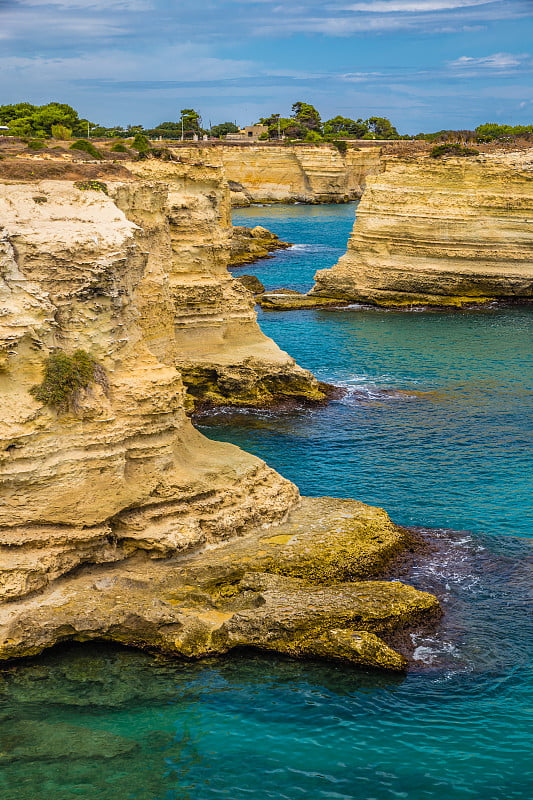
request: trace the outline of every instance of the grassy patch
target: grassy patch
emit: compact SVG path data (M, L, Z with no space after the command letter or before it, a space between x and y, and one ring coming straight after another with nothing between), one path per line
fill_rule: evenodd
M100 191L108 195L108 189L107 185L103 182L96 180L86 180L84 181L78 181L74 182L74 187L80 190L86 191L90 190L95 191Z
M457 143L451 143L434 146L429 155L433 158L437 158L445 156L453 156L460 157L475 156L479 155L479 150L467 147Z

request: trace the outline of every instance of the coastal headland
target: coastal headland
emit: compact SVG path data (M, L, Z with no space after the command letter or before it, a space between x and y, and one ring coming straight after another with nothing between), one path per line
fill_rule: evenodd
M232 445L209 441L194 428L188 416L195 405L273 405L281 402L318 403L327 401L327 389L262 333L256 322L251 294L227 272L231 236L229 190L222 166L207 158L96 163L52 156L7 158L0 162L1 252L0 386L4 409L0 426L0 552L1 556L0 659L31 655L64 640L104 639L193 658L248 646L299 656L336 658L365 666L403 670L407 661L386 641L398 632L415 628L440 614L437 599L402 583L368 579L386 575L391 560L414 547L410 535L393 525L385 513L352 500L300 499L298 488L257 458Z

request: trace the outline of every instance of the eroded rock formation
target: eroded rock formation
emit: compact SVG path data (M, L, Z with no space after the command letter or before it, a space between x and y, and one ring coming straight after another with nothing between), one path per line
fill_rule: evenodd
M359 665L399 671L406 668L406 659L385 641L393 634L428 622L441 614L436 598L399 582L364 580L381 572L409 543L408 534L392 525L385 512L354 501L321 498L305 500L288 522L272 532L259 531L215 548L175 560L158 562L138 556L112 570L94 567L57 581L35 597L23 598L0 607L0 659L32 654L66 638L81 641L102 638L191 658L225 653L237 647L249 646L300 657L315 656L339 659Z
M342 153L333 145L258 145L252 147L232 145L217 147L216 152L222 163L232 191L232 204L241 206L256 202L343 203L361 196L367 177L379 171L381 167L379 146L358 149L348 145L346 153ZM184 151L180 148L176 153L186 152L189 158L197 158L199 150L192 149Z
M270 253L280 249L286 249L290 247L290 243L280 240L276 234L261 226L255 226L253 229L245 226L233 226L229 266L231 267L244 265L253 263L261 259L270 257Z
M123 205L128 217L139 225L138 233L153 262L165 264L173 308L173 363L177 365L190 394L197 404L215 404L269 406L281 401L322 402L326 396L322 387L309 372L298 367L293 359L262 333L257 323L252 295L227 272L232 233L227 185L216 153L209 153L209 161L187 163L135 162L128 167L140 177L155 179L164 186L158 190L167 196L156 210L152 203L147 214L142 196L138 202L128 199L128 193L141 191L135 184L128 184L116 193L118 205ZM140 309L144 326L153 325L155 330L146 334L153 340L159 336L160 321L156 306L149 297ZM154 233L162 244L155 244Z
M49 581L84 561L105 562L123 559L139 548L161 556L240 532L256 524L279 522L297 500L298 490L257 459L232 446L210 442L198 433L185 416L185 389L178 369L181 341L176 335L176 296L167 267L173 261L165 216L165 187L141 182L108 184L108 192L77 189L70 182L47 182L1 186L0 334L2 414L0 420L0 548L2 569L1 594L6 599L39 589ZM108 376L104 388L98 381L76 394L75 406L62 413L36 400L28 390L40 382L48 353L56 351L70 353L80 348L91 354ZM247 294L243 303L248 326L253 328ZM131 220L142 211L143 228ZM266 362L270 341L262 337ZM274 347L275 359L284 356Z
M324 397L317 382L263 335L255 322L250 294L229 276L225 267L230 233L227 193L219 166L202 163L173 165L139 161L125 179L75 183L63 180L0 184L0 483L0 658L30 655L65 639L102 638L191 657L224 652L245 644L290 654L334 657L369 666L403 670L406 661L386 641L391 632L439 614L436 599L402 584L361 580L378 574L410 543L407 534L393 526L385 513L354 501L308 500L298 509L299 490L260 460L231 445L209 441L193 428L187 415L184 377L202 400L257 402L293 395L313 400ZM94 378L66 394L62 405L38 398L32 388L40 384L51 355L81 351L90 356Z
M465 159L448 158L436 160L424 155L408 160L393 158L386 162L384 172L368 179L368 184L357 211L357 217L347 252L333 268L317 272L311 296L323 296L395 306L418 304L459 306L499 299L533 298L533 238L531 228L533 213L533 178L531 151L513 161L510 155L483 156Z

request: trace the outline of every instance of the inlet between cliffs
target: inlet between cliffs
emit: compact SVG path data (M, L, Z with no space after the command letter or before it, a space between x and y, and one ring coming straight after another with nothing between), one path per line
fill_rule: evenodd
M0 787L5 798L31 798L44 791L56 800L76 797L210 800L217 797L302 798L479 798L527 800L533 791L527 746L532 694L527 607L530 563L531 471L528 459L533 405L529 338L533 320L530 309L421 314L351 309L339 311L303 311L260 315L262 330L318 377L348 389L344 398L327 406L288 413L227 409L198 417L195 425L213 441L233 442L265 460L311 496L356 497L385 508L392 518L426 543L425 559L398 565L396 577L438 597L446 614L438 628L418 634L413 644L414 668L408 675L372 673L323 662L305 663L241 651L237 658L186 664L102 645L68 645L1 673L2 715ZM238 224L265 226L296 246L254 270L268 287L309 288L316 268L331 266L343 250L352 222L353 206L291 207L238 211ZM126 598L139 591L139 575L127 575L122 590ZM269 588L257 579L242 589L256 595ZM286 606L291 602L279 583L269 587Z

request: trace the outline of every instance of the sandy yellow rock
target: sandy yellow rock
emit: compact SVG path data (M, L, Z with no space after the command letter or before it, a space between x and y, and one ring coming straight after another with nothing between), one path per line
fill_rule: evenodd
M211 158L220 158L232 191L232 202L236 205L246 205L257 202L284 202L329 203L346 202L361 196L368 176L380 171L380 147L357 148L349 145L344 155L333 144L310 145L259 145L241 146L232 145L217 147ZM198 159L200 151L196 148L184 149L175 150L177 155L186 153L191 160Z
M357 217L347 252L333 268L317 272L312 294L400 307L415 304L461 306L473 303L484 303L494 299L517 299L533 297L533 172L530 158L523 157L513 160L508 156L433 159L425 154L413 159L391 158L386 161L384 172L368 179L367 187L357 211Z
M299 379L307 374L260 333L247 295L223 269L224 255L216 256L217 217L212 215L205 224L213 225L213 255L207 252L204 227L197 247L189 234L180 251L172 243L170 218L181 202L180 230L214 205L207 197L204 175L190 175L183 181L195 187L181 197L175 186L170 206L168 183L140 180L107 183L107 192L79 190L69 181L0 185L0 309L0 350L5 356L0 378L2 413L0 420L0 598L10 599L39 589L80 564L118 561L141 549L159 557L241 533L255 525L280 522L298 498L298 490L261 461L232 446L208 441L192 427L185 413L185 391L178 367L185 355L184 338L189 338L188 362L194 358L194 320L207 317L210 329L222 325L227 341L217 333L219 351L230 366L247 352L246 338L241 336L239 356L231 356L232 320L240 334L246 327L263 355L264 372L294 369ZM95 383L79 393L75 406L62 413L35 400L29 389L40 382L47 355L58 350L69 353L81 348L94 357L107 376L108 390ZM212 309L201 285L208 280L215 291L238 298L233 307L227 303L225 320L211 321ZM185 268L190 303L180 305L174 274ZM196 306L185 337L178 323L191 312L191 305ZM35 204L35 196L46 197L46 203Z
M187 658L196 658L225 653L244 646L295 656L333 658L361 666L403 671L407 661L385 641L391 634L412 629L439 616L440 610L436 598L397 581L365 580L386 568L410 544L408 534L392 524L385 512L354 501L328 498L306 498L274 535L260 528L245 536L172 559L155 562L140 554L109 569L93 566L82 573L61 578L35 596L18 598L0 608L0 659L34 654L64 639L83 641L102 638L133 646L152 649Z

